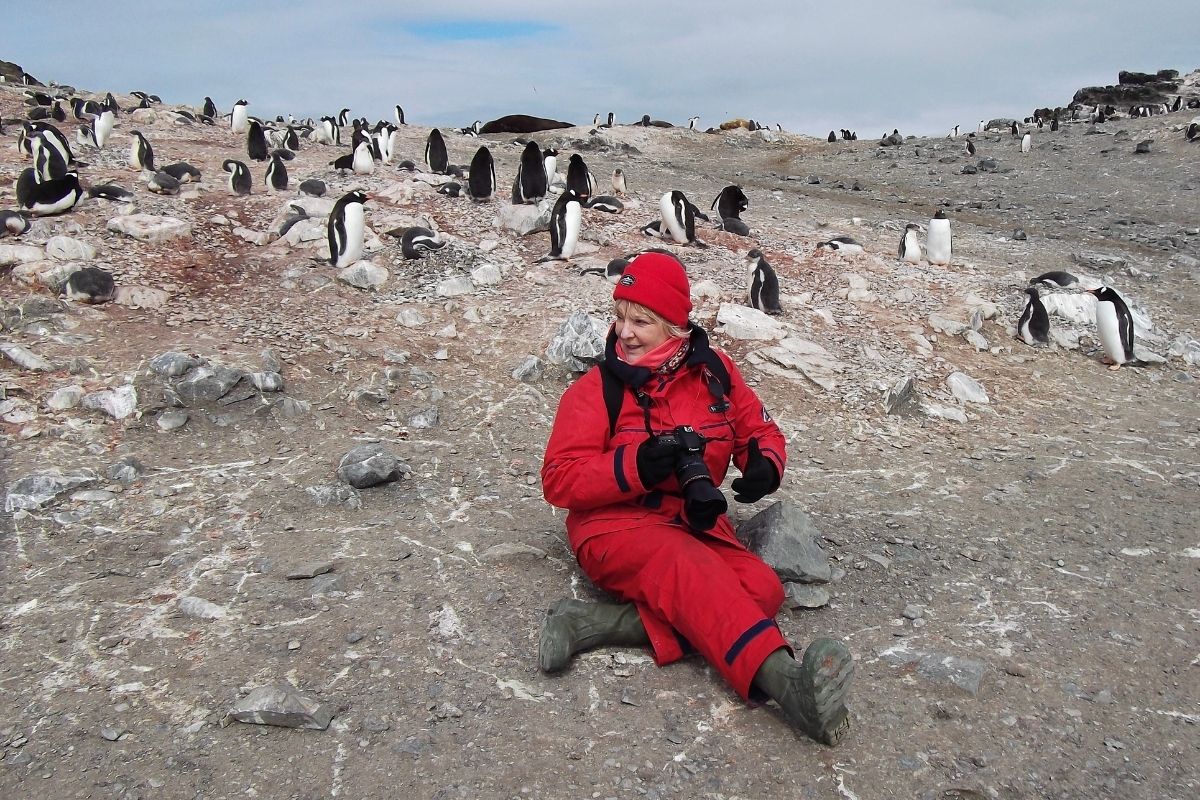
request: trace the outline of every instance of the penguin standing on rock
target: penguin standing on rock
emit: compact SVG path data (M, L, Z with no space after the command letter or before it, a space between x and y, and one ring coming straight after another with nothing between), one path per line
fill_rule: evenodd
M1049 316L1036 288L1029 287L1024 290L1026 297L1026 302L1017 326L1018 332L1018 337L1028 345L1045 344L1049 343Z
M425 151L425 160L431 172L435 174L446 174L449 165L447 151L444 139L439 130L435 128L430 133L427 139Z
M483 202L491 199L496 185L496 178L494 161L490 151L487 146L481 146L474 156L470 165L468 176L468 186L472 199L477 202Z
M356 262L362 257L365 241L365 214L364 205L368 198L366 194L360 190L353 190L342 196L335 204L327 220L327 239L330 253L329 260L331 265L337 268L343 268Z
M548 186L543 161L542 151L536 142L531 141L524 146L513 187L512 201L514 205L520 204L537 203L547 194Z
M1097 298L1096 317L1099 337L1106 355L1105 360L1111 370L1119 370L1122 365L1134 359L1134 329L1133 318L1126 304L1116 290L1103 286L1088 292Z
M286 191L288 187L288 175L286 167L283 160L277 151L272 156L267 168L265 176L265 183L270 191Z
M154 151L148 140L140 131L135 130L130 133L134 137L129 154L129 164L132 169L143 171L155 171L154 158Z
M760 250L756 248L750 250L745 257L750 272L749 291L749 305L758 310L772 315L782 313L782 308L780 304L780 292L777 274L771 265L767 261Z
M230 174L228 181L228 186L230 193L240 196L250 195L252 187L252 180L250 171L245 163L231 159L226 159L223 163L222 169Z
M577 246L582 224L582 205L576 192L568 187L558 198L552 210L550 222L551 246L550 253L538 261L562 260L567 262L573 255Z
M580 201L586 200L593 192L593 180L584 160L580 154L573 154L569 159L567 172L566 185L568 190L574 191Z
M922 251L919 239L920 226L914 223L908 223L899 245L898 252L898 259L910 263L920 263L922 256Z

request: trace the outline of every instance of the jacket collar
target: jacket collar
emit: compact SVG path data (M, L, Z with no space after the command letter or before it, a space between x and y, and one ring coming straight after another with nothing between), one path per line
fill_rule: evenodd
M654 374L651 370L624 362L616 354L617 335L614 329L610 329L606 342L604 366L634 391L640 391ZM693 323L690 330L690 351L684 363L684 367L703 366L711 373L723 368L715 351L711 348L706 330Z

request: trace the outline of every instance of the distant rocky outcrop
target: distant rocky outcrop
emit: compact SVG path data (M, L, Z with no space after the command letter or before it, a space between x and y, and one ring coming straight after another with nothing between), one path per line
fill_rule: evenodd
M1071 102L1091 105L1100 105L1111 104L1119 107L1143 103L1164 103L1180 91L1179 71L1171 69L1163 69L1154 74L1123 71L1118 72L1118 85L1085 87L1077 91L1073 97Z
M35 78L27 73L18 65L14 63L5 61L0 61L0 77L4 82L20 84L41 86L43 84Z

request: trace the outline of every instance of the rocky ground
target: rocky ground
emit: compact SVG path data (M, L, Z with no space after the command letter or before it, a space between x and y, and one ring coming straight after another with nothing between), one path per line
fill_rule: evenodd
M358 185L379 197L367 209L374 234L423 220L451 243L421 261L404 261L394 238L369 234L367 258L389 274L374 290L347 285L321 257L325 204L304 200L317 222L282 240L271 234L296 196L266 194L258 163L250 198L229 195L220 161L245 157L244 141L227 129L181 123L161 106L122 116L104 152L76 145L86 183L117 182L136 193L131 206L96 199L0 244L3 331L0 554L0 796L81 798L474 797L1192 798L1200 786L1200 466L1197 404L1200 151L1180 133L1195 112L1035 132L1030 154L1005 132L977 136L975 158L958 138L827 143L784 133L575 128L536 137L566 156L580 151L601 183L620 166L632 188L622 215L585 211L583 252L571 263L536 263L550 248L545 232L521 237L497 224L521 150L511 136L447 137L452 163L467 164L481 143L492 147L503 191L487 204L436 194L431 177L382 166L370 177L338 176L325 165L343 150L305 142L288 172L328 180L332 198ZM558 398L572 376L545 356L572 311L607 319L611 285L579 270L640 249L662 192L680 188L703 209L727 182L745 187L750 240L703 228L707 249L676 248L694 278L698 319L737 358L789 436L789 469L778 495L733 511L741 521L781 499L803 508L822 535L834 574L825 606L784 611L779 624L793 642L838 635L858 658L850 737L833 751L794 735L774 708L747 708L700 660L658 669L643 651L595 650L552 679L535 669L540 618L560 595L595 596L564 543L562 515L542 501L537 471ZM1033 349L1012 338L1026 280L1054 268L1114 284L1137 305L1145 365L1107 371L1078 297L1062 296L1053 346ZM287 681L333 716L325 731L229 722L229 712L256 688ZM745 294L744 253L759 246L780 272L786 313L752 329L734 319ZM187 159L204 174L178 197L154 196L124 164L134 128L150 138L160 164ZM955 258L948 267L900 264L894 254L905 222L924 222L940 207L954 220ZM122 289L118 302L89 307L56 300L52 289L79 262L110 268ZM336 476L343 454L370 443L400 460L401 480L355 491ZM22 93L0 86L2 207L14 206L11 182L27 162L14 147ZM182 220L187 232L155 243L110 230L110 221L133 212ZM428 128L407 125L398 156L420 163ZM847 256L816 248L836 233L859 238L866 252Z

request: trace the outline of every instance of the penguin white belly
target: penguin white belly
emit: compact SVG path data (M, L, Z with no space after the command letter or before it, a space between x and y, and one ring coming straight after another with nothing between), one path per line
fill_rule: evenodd
M237 133L242 133L246 131L248 126L248 114L247 107L242 105L236 105L233 110L231 118L231 124L232 132Z
M561 251L561 255L565 260L572 257L578 244L582 221L581 205L577 202L571 202L566 205L564 212L564 225L565 229Z
M905 234L905 250L904 261L910 263L920 263L922 259L922 250L917 233L913 230Z
M1027 133L1022 137L1021 150L1022 153L1026 153L1030 152L1031 148L1031 135Z
M128 161L130 168L137 170L143 169L140 155L140 144L139 140L135 138L130 147Z
M356 203L349 203L344 210L344 225L346 233L345 249L335 265L339 268L346 267L358 261L363 254L365 225L363 205Z
M352 167L354 174L363 175L371 174L374 169L374 163L370 147L365 142L360 144L355 150L352 162Z
M1126 362L1125 350L1120 331L1120 325L1114 304L1107 302L1098 302L1096 309L1096 319L1099 337L1106 354L1115 364L1122 364Z
M58 214L70 209L76 204L78 197L75 192L70 192L59 200L52 203L34 203L30 210L34 216L50 216Z
M556 176L557 161L556 157L550 156L544 158L544 166L546 174L548 186L554 184Z
M93 125L93 130L95 143L98 149L102 149L109 137L114 126L114 115L110 112L106 111L96 118Z
M660 213L663 229L668 232L676 243L683 245L688 243L686 231L681 220L677 219L675 208L671 201L671 193L665 193L660 200Z
M949 219L943 220L934 219L929 222L926 251L929 262L936 265L946 265L950 263L952 251L952 237Z

